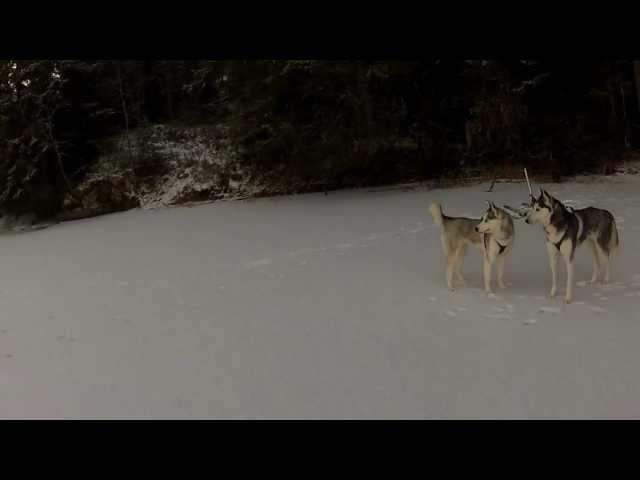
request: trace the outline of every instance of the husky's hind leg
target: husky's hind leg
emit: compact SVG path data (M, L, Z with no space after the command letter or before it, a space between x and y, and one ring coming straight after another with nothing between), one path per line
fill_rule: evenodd
M464 277L462 273L462 269L465 255L467 250L467 245L463 245L458 249L456 257L456 264L455 268L456 276L463 286L464 286L466 282Z
M446 265L446 283L449 289L453 291L454 290L453 281L453 276L455 264L456 254L455 250L451 246L449 242L446 239L442 234L441 239L443 251L445 257Z
M610 279L611 269L615 258L618 252L619 246L619 236L615 221L612 221L612 228L611 233L608 243L607 241L608 249L608 255L607 257L608 261L607 278Z
M603 281L605 283L609 283L610 281L611 266L610 257L610 253L602 247L598 241L595 242L597 254L600 260L601 265L604 265L604 269L605 271Z
M593 258L593 274L591 280L587 283L595 283L599 275L600 267L600 261L599 256L595 242L594 240L588 239L585 241L587 242Z
M456 257L455 253L447 256L446 260L447 264L446 269L446 279L448 288L452 291L456 290L455 289L453 283L453 276L456 265Z

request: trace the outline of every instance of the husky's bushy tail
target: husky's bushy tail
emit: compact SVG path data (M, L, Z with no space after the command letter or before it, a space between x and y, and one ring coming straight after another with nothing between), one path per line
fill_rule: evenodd
M429 209L432 216L436 225L441 226L443 225L443 219L442 208L440 204L435 202L430 205Z
M618 253L619 245L619 238L618 231L615 219L612 219L612 223L611 234L609 240L609 253L610 261L613 261L614 257Z

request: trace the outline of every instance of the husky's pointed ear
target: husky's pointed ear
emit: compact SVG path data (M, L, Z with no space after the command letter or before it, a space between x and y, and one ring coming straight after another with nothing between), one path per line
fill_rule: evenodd
M553 207L554 206L561 203L561 202L546 191L544 191L544 196L547 204L548 204Z
M498 210L495 204L491 201L489 202L490 204L491 208L495 214L496 212L497 214L497 210Z

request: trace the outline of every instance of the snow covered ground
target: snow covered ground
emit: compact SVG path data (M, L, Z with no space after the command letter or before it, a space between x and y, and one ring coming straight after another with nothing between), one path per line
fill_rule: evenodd
M426 209L433 199L441 202L447 214L480 216L486 199L516 205L527 197L523 184L496 184L493 194L484 192L487 184L443 190L370 189L152 210L140 210L61 224L45 230L1 235L0 324L0 418L640 418L640 176L617 176L547 186L551 193L578 206L592 204L613 210L621 232L621 249L611 285L577 286L573 305L562 304L563 282L556 300L545 298L551 280L541 228L516 222L516 245L504 275L511 286L490 299L482 292L480 253L470 250L464 267L469 286L452 294L446 290L439 234ZM577 280L588 280L592 268L588 252L578 252Z

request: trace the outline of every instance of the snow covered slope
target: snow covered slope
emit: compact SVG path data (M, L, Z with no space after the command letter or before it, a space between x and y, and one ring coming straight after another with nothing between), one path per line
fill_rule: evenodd
M573 305L562 304L563 282L556 300L546 299L550 275L541 228L516 222L516 249L507 264L505 279L511 286L492 300L482 292L480 253L470 250L464 267L469 286L452 294L446 289L439 233L426 210L430 202L438 199L447 214L480 216L486 199L516 205L527 197L523 184L497 184L492 194L484 192L487 185L441 190L372 189L243 201L156 210L140 210L60 224L45 230L1 235L0 324L0 418L640 418L640 178L629 174L592 180L586 178L559 185L546 185L551 193L578 206L591 204L613 210L620 228L621 248L611 285L577 286ZM578 252L576 280L588 280L592 263L588 253Z

